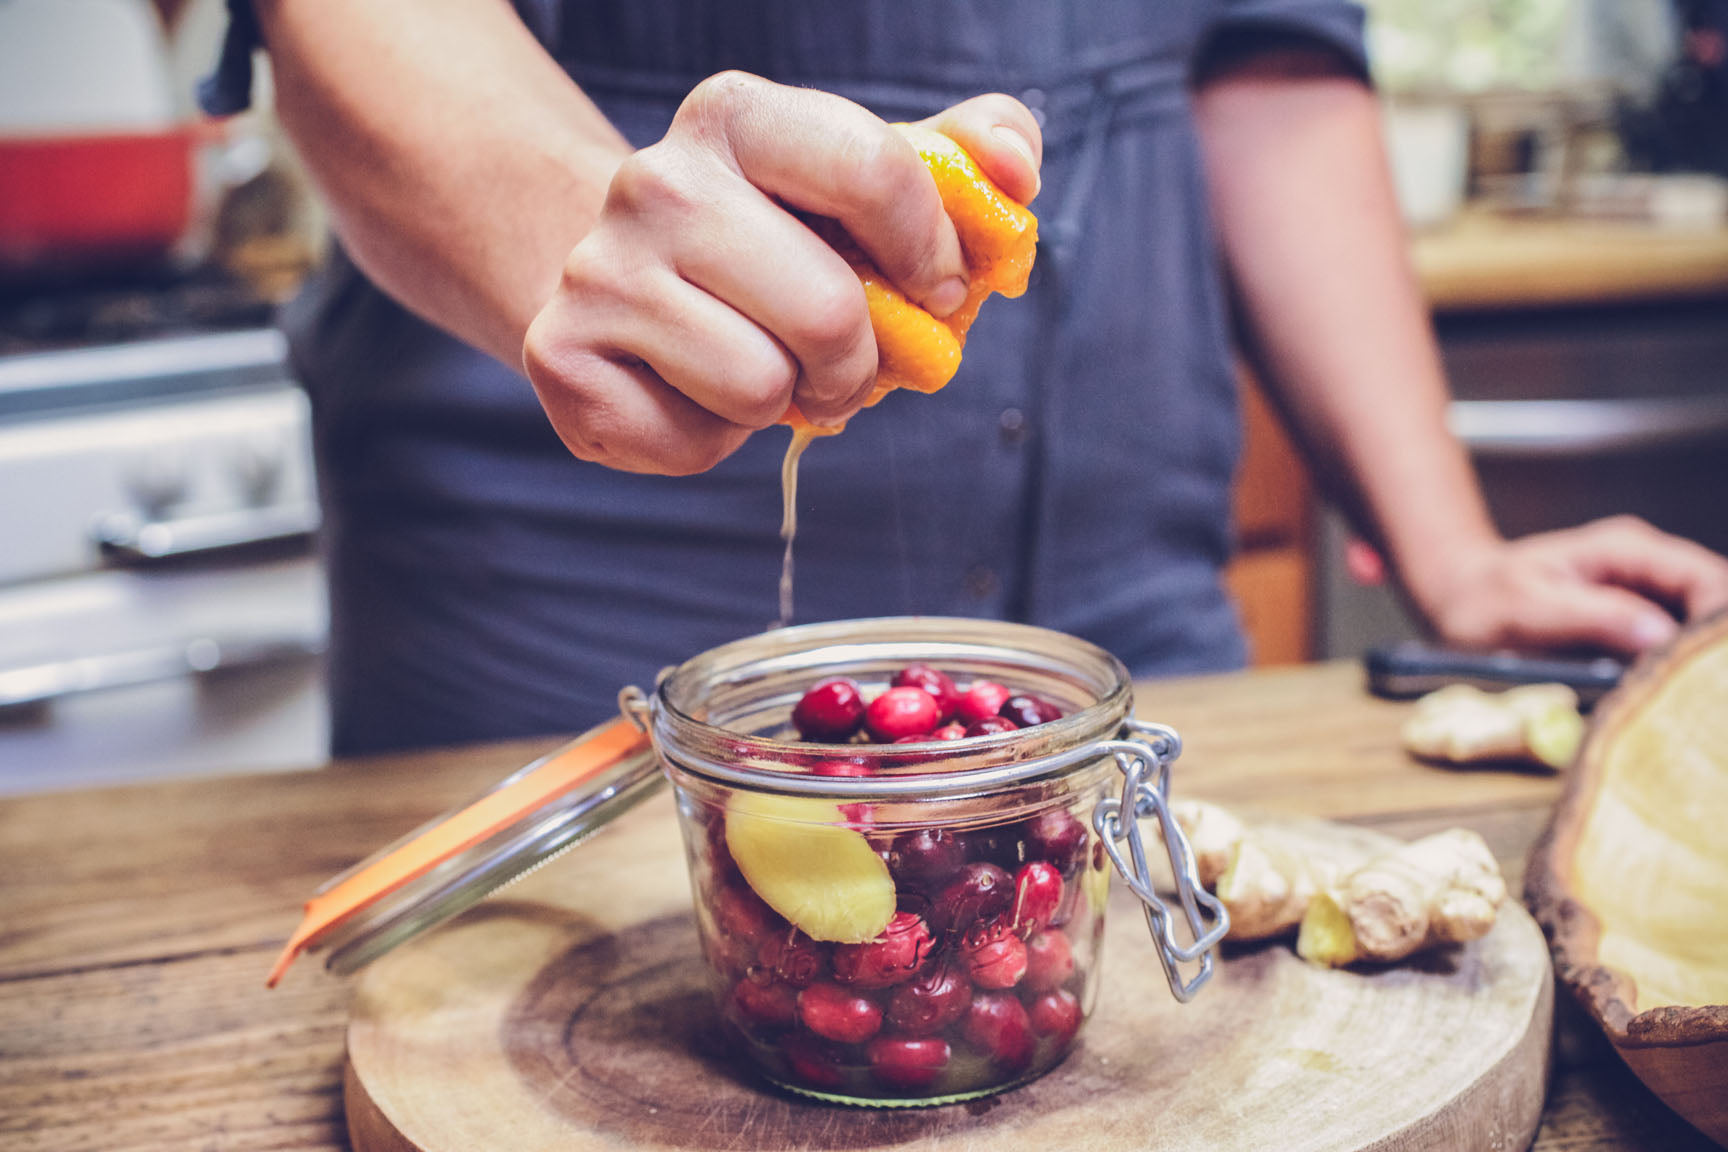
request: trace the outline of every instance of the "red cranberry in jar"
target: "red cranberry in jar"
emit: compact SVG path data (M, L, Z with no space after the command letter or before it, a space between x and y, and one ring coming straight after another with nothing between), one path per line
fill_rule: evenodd
M966 735L966 726L956 721L942 724L930 734L930 739L936 741L950 741L963 739Z
M834 947L830 962L835 979L844 984L863 989L879 989L889 987L909 979L923 966L932 949L932 938L926 924L919 916L897 911L883 932L873 940L858 944L839 944Z
M995 924L981 928L966 936L959 945L958 953L974 984L984 989L1008 989L1019 983L1027 968L1027 949L1024 941L1014 933L1006 922L1000 921Z
M1022 984L1028 992L1039 993L1050 991L1060 987L1073 975L1075 968L1071 945L1065 933L1059 929L1052 929L1034 934L1027 942L1027 968Z
M1005 686L989 680L974 681L960 696L955 708L956 718L970 724L998 715L1002 706L1012 694Z
M993 864L974 861L962 867L953 878L939 890L931 907L932 926L940 932L953 936L964 936L975 925L995 920L1010 908L1012 900L1013 880L1005 870Z
M872 1076L880 1083L891 1088L916 1091L928 1088L947 1067L951 1053L949 1043L943 1039L891 1036L880 1036L869 1042L866 1053Z
M1018 999L1011 994L999 992L985 992L974 996L962 1025L962 1034L969 1045L990 1059L997 1067L1010 1074L1021 1072L1030 1063L1036 1043L1027 1011Z
M781 1049L794 1079L810 1087L829 1090L839 1089L844 1083L844 1051L831 1043L806 1033L794 1033L785 1037L781 1043Z
M1053 1038L1058 1047L1065 1047L1077 1033L1081 1022L1081 1011L1078 999L1070 991L1056 990L1042 995L1033 1001L1028 1014L1031 1027L1036 1034Z
M827 777L865 777L873 774L873 770L869 764L859 758L826 758L815 761L808 769L812 775Z
M907 736L927 737L940 723L938 704L933 696L918 687L894 687L887 690L870 702L864 712L864 725L872 738L879 743L893 743Z
M965 861L966 845L953 831L941 828L925 828L902 833L894 839L889 850L887 862L898 887L925 888L947 879L957 871Z
M959 700L960 694L952 679L944 673L925 664L914 664L904 668L892 678L891 687L917 687L927 692L937 701L940 721L946 721L952 717Z
M865 706L860 687L849 678L839 677L820 681L804 693L792 713L793 723L805 740L830 743L844 742L859 730L864 718Z
M825 981L812 984L797 995L798 1016L808 1030L821 1037L841 1043L862 1043L878 1032L882 1019L882 1011L874 1000L834 983Z
M935 1034L963 1017L974 993L962 966L946 958L928 965L910 981L895 988L887 1003L886 1018L889 1026L899 1033L916 1036Z
M739 1014L747 1023L768 1027L785 1027L793 1024L797 1014L796 991L783 984L757 980L747 977L735 984L732 994L732 1001Z
M1050 923L1060 905L1063 893L1063 880L1056 868L1047 861L1035 860L1022 865L1016 875L1012 922L1014 929L1024 935L1038 931Z
M1088 836L1087 826L1066 809L1057 808L1048 810L1024 822L1022 832L1027 858L1048 861L1060 871L1066 872L1083 854Z
M1062 718L1063 712L1056 706L1043 698L1028 694L1019 694L1010 697L1001 705L998 714L1013 721L1021 728L1033 727Z
M757 956L760 967L777 980L795 989L802 989L828 974L828 956L826 946L812 939L801 931L790 928L780 933L771 934L762 940Z
M726 885L719 888L713 900L712 909L716 924L722 934L753 946L785 923L755 893L740 885Z
M1018 730L1018 725L1008 718L999 716L991 716L974 722L968 725L964 734L967 738L999 734Z

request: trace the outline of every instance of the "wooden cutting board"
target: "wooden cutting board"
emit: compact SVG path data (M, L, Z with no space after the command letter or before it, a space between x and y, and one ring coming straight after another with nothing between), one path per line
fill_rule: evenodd
M347 1113L355 1152L448 1152L616 1149L1058 1149L1505 1150L1526 1148L1538 1126L1548 1069L1553 997L1548 954L1542 935L1521 907L1508 903L1495 930L1481 941L1403 967L1364 972L1315 969L1282 944L1230 950L1211 984L1188 1006L1172 1001L1138 908L1122 886L1112 892L1099 1002L1078 1050L1048 1076L1000 1097L940 1108L875 1111L798 1100L759 1083L725 1045L703 981L682 854L667 802L646 806L573 855L373 965L360 980L348 1030Z

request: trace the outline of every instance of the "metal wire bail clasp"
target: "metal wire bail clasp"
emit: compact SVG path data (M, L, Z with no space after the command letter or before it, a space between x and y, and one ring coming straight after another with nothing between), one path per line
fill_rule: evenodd
M1107 742L1102 748L1113 755L1124 779L1121 796L1102 799L1094 809L1093 822L1118 872L1140 900L1172 993L1179 1002L1189 1002L1210 977L1214 966L1213 949L1229 930L1229 917L1221 903L1200 884L1192 848L1170 812L1168 801L1170 765L1180 754L1180 737L1171 727L1130 721L1128 739ZM1138 821L1156 816L1174 879L1175 893L1193 943L1185 946L1177 942L1174 917L1155 889ZM1192 978L1184 978L1183 965L1199 963ZM1127 841L1127 858L1122 853L1121 842Z

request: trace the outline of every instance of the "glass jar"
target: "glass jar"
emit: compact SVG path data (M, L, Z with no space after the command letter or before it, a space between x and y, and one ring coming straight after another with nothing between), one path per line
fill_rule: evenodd
M1134 721L1127 670L1103 649L1045 628L961 619L899 617L797 626L722 645L663 673L652 696L630 687L620 693L622 715L524 767L482 796L331 880L311 900L268 980L272 985L303 950L328 949L327 968L349 973L568 850L670 781L684 838L701 949L721 1017L747 1055L774 1084L828 1101L881 1106L946 1103L998 1092L1054 1068L1076 1043L1095 1002L1109 872L1116 871L1141 903L1173 996L1186 1002L1207 980L1228 921L1220 903L1199 885L1192 851L1168 810L1169 774L1181 742L1171 729ZM850 677L872 695L908 664L930 664L962 684L982 679L1050 701L1065 715L1027 728L945 742L825 745L799 741L789 717L804 692L823 678ZM1155 820L1170 873L1155 881L1140 826Z
M768 1079L791 1091L832 1101L883 1106L947 1103L999 1092L1049 1071L1069 1053L1095 1003L1111 861L1140 869L1143 890L1151 892L1139 839L1123 858L1122 773L1137 773L1130 806L1142 816L1160 814L1162 803L1142 799L1175 753L1174 733L1132 726L1130 681L1121 663L1094 645L1042 628L969 620L905 618L809 625L766 633L711 650L664 674L652 699L627 693L624 707L644 724L676 793L704 961L720 1015L737 1044ZM800 741L789 717L802 694L819 680L847 676L872 697L912 663L937 667L960 685L984 679L1055 702L1065 715L1031 728L951 742L821 745ZM1172 988L1186 999L1209 972L1211 941L1195 901L1209 898L1178 883L1195 942L1177 946L1163 903L1149 906L1149 921L1171 946ZM1186 848L1165 813L1179 878ZM1203 974L1184 981L1175 965L1199 960ZM857 775L819 775L838 759Z

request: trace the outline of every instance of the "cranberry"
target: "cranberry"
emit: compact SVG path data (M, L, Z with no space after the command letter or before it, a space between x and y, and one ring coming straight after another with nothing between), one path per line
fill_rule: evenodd
M1070 992L1063 990L1055 990L1038 997L1030 1006L1029 1021L1034 1031L1039 1035L1053 1037L1058 1047L1067 1047L1077 1032L1081 1022L1081 1009L1077 998Z
M796 991L783 984L757 981L746 977L737 983L732 992L732 1001L741 1016L748 1022L769 1027L783 1027L791 1025L797 1017Z
M997 864L1011 872L1017 868L1021 860L1021 846L1016 826L994 826L971 830L965 834L969 859Z
M759 964L777 980L796 989L803 989L828 973L828 957L826 947L795 928L785 933L768 935L762 942L757 953Z
M1088 835L1087 827L1067 809L1054 808L1043 812L1024 823L1022 832L1028 859L1047 860L1062 872L1068 870L1080 857L1084 850Z
M962 1035L971 1046L990 1058L995 1065L1010 1074L1020 1072L1030 1063L1036 1043L1027 1011L1018 999L1008 993L986 992L974 996L961 1027Z
M1075 969L1071 946L1066 934L1059 929L1051 929L1034 935L1027 941L1027 967L1023 982L1024 987L1028 992L1041 993L1057 989L1071 977Z
M781 1047L794 1079L814 1088L835 1090L844 1084L844 1053L835 1046L814 1036L803 1033L794 1033L783 1039Z
M1061 902L1064 887L1062 877L1055 867L1046 861L1028 861L1016 873L1012 923L1016 931L1027 934L1040 930L1051 922Z
M931 733L929 739L936 741L949 741L963 739L966 735L966 726L958 722L950 722L940 726Z
M888 1022L895 1030L908 1035L931 1035L954 1023L964 1015L972 997L972 989L962 967L946 959L928 966L910 981L896 988L889 999L886 1012Z
M1008 718L999 716L992 716L970 723L963 733L967 738L990 735L994 735L1018 730L1018 725Z
M835 945L831 960L834 977L841 983L864 989L886 988L911 978L924 964L932 949L932 939L928 927L920 917L904 912L897 912L877 938L864 943Z
M724 886L716 894L712 907L715 922L723 934L754 946L784 922L753 892L739 886Z
M1059 719L1064 715L1061 709L1043 698L1028 694L1019 694L1010 697L1001 705L998 714L1012 720L1021 728L1033 727Z
M872 1000L837 984L823 981L812 984L797 995L798 1014L806 1028L819 1036L842 1043L861 1043L877 1033L882 1021L882 1009Z
M1028 961L1026 943L1015 934L1006 922L1000 921L966 935L959 947L959 954L974 984L985 989L1006 989L1018 984L1027 969Z
M859 729L864 717L865 707L860 687L853 681L842 677L820 681L804 693L792 713L793 723L804 739L821 742L844 742Z
M920 1090L928 1087L947 1067L951 1052L948 1042L942 1039L882 1036L874 1039L868 1045L866 1052L872 1075L880 1083L891 1088Z
M947 829L935 828L905 832L893 840L887 861L898 887L923 888L945 879L958 870L965 861L966 845L957 835Z
M829 758L815 761L808 769L812 775L827 777L866 777L874 774L871 766L866 762L858 758Z
M944 673L925 664L915 664L906 667L896 674L890 683L896 687L917 687L927 692L938 702L939 720L945 721L951 718L960 698L960 694L952 679Z
M955 708L955 717L969 724L998 715L1002 706L1012 694L1009 689L998 683L986 680L979 680L973 682L960 697Z
M893 743L908 735L926 737L940 722L939 707L935 698L921 688L893 686L870 702L864 713L864 725L872 738L881 743Z
M939 931L962 936L977 923L994 920L1008 910L1012 901L1013 882L1008 873L996 865L983 862L973 862L962 867L953 879L940 889L932 906L932 923Z

